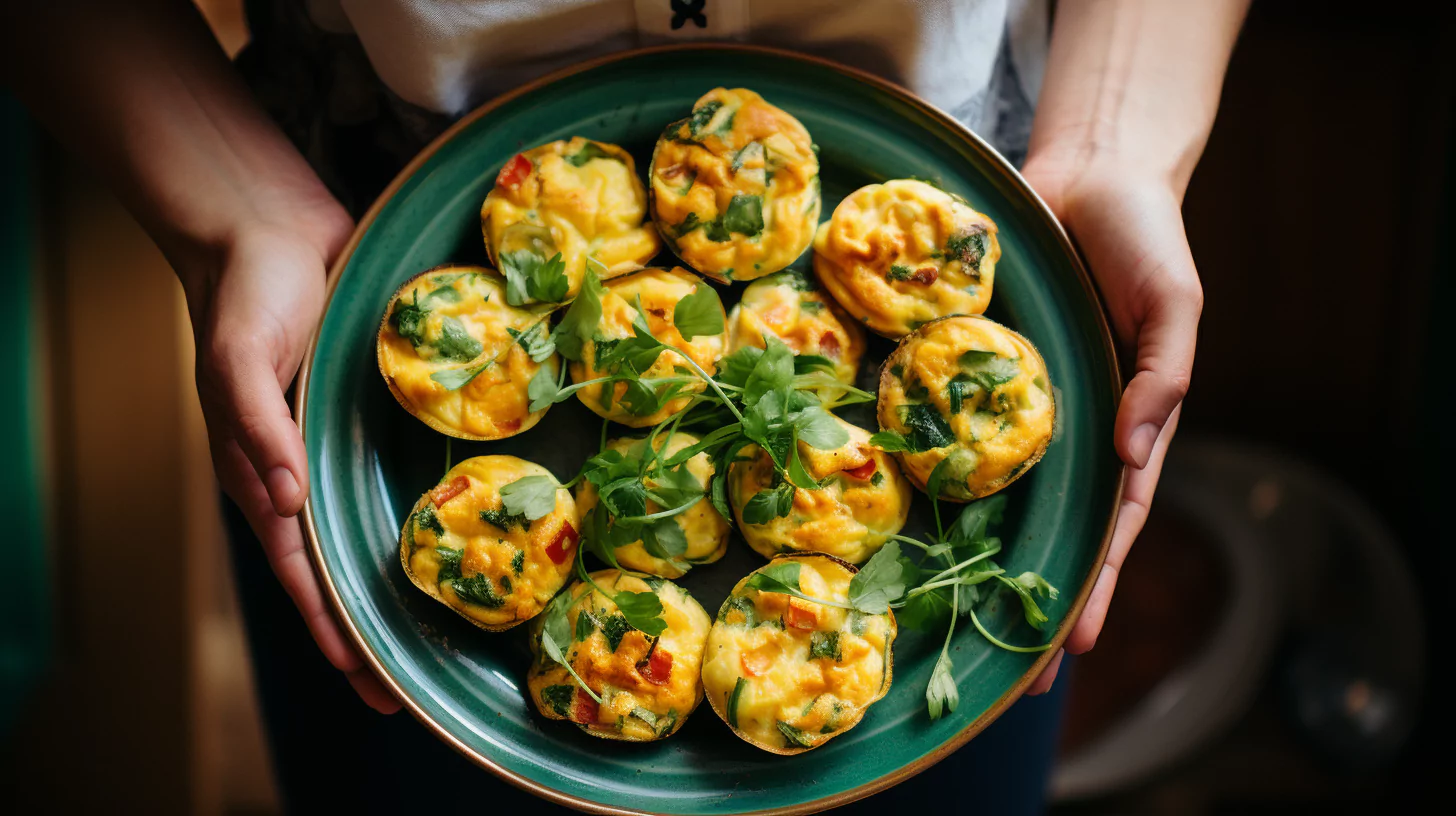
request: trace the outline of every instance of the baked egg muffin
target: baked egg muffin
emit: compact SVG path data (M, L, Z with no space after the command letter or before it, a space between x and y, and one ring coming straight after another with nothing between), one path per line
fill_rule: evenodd
M750 90L715 88L697 100L689 117L670 125L656 144L649 172L653 221L664 240L687 265L718 282L753 279L781 270L797 259L812 242L821 207L818 155L807 129L796 119Z
M881 372L877 418L882 429L900 434L907 449L897 454L909 478L924 491L933 470L945 461L940 498L962 502L990 495L1010 484L1043 456L1054 432L1055 404L1044 360L1029 340L1011 329L981 316L956 316L933 321L907 336L887 360Z
M675 306L699 287L710 285L679 266L672 269L651 268L605 282L601 303L601 318L594 338L583 343L582 360L571 362L569 369L573 382L580 383L602 377L609 373L600 365L617 342L635 335L633 322L640 314L653 337L685 354L711 377L726 349L726 329L718 334L700 335L685 339L674 323ZM645 379L680 377L680 395L656 406L624 381L589 385L575 392L580 401L600 417L634 428L653 426L685 408L692 397L707 387L677 352L663 351L646 371L638 372Z
M647 201L645 189L635 172L633 157L617 145L575 137L532 148L513 157L503 166L480 211L487 252L509 280L514 273L528 277L559 253L568 286L563 294L526 291L512 294L513 304L536 301L561 302L574 298L588 269L604 279L640 268L661 249L655 228L644 223Z
M721 608L709 634L702 672L703 686L712 707L737 735L759 748L778 754L796 754L819 746L858 724L870 706L888 693L892 676L892 645L898 628L892 611L877 616L825 605L784 594L750 588L752 574L739 582ZM845 603L855 568L821 552L780 556L756 572L797 565L799 589L808 596Z
M392 297L377 335L377 364L389 388L402 407L430 427L449 436L476 441L503 439L533 427L547 410L529 411L528 383L543 365L556 377L561 361L554 351L540 347L550 334L549 317L512 306L506 302L504 282L489 269L466 266L441 266L409 279Z
M822 356L834 364L833 377L840 382L853 385L865 347L865 338L862 328L806 276L796 270L785 270L754 281L745 288L738 303L730 313L728 323L729 353L747 346L765 348L765 336L772 336L783 342L795 354Z
M558 643L567 662L602 702L598 703L563 666L548 655L542 645L542 630L555 609L537 623L532 644L535 659L528 673L527 688L539 711L549 719L570 720L591 736L639 742L665 738L676 732L702 700L701 663L712 620L700 605L684 588L660 579L644 580L612 569L591 573L593 583L608 592L654 593L662 604L666 629L655 638L631 626L612 599L591 584L579 581L554 602L564 605L569 643Z
M456 465L414 505L402 528L400 556L405 572L415 586L485 630L496 631L508 629L539 614L562 587L572 569L578 540L579 518L570 492L558 488L554 510L539 518L508 514L500 494L501 488L524 477L553 477L544 467L512 456L493 455L470 458Z
M649 553L641 539L615 549L615 557L620 565L630 570L667 578L676 578L685 574L695 565L712 563L720 559L727 550L730 526L706 497L714 470L713 463L706 452L698 452L683 464L706 496L672 518L683 533L687 543L686 549L679 559L665 559ZM652 445L662 458L669 457L699 442L698 436L683 432L660 434ZM622 437L607 442L607 450L619 452L634 462L643 459L649 441L645 438ZM577 488L576 499L578 509L584 519L598 504L598 488L588 480L583 480ZM665 508L648 498L644 510L648 514L660 512ZM650 489L656 487L651 477L644 481Z
M912 490L892 457L870 444L870 433L835 417L849 435L849 442L835 450L818 450L801 441L797 444L800 458L810 478L830 481L819 489L795 488L790 513L758 525L744 521L744 507L756 494L782 485L769 454L757 446L746 447L730 468L728 482L729 499L742 536L754 550L769 559L781 553L823 552L857 565L869 559L893 534L898 534L908 519Z
M823 285L844 308L873 331L894 340L936 318L957 314L981 314L991 299L995 269L1001 253L994 221L973 209L964 199L917 180L894 180L862 187L840 202L830 219L819 227L815 240L814 267Z

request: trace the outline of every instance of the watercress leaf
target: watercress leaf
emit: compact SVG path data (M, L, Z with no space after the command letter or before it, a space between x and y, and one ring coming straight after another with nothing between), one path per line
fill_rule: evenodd
M762 592L774 592L795 595L802 594L799 583L801 566L797 561L777 561L751 574L747 580L745 586Z
M746 502L742 512L743 521L747 524L765 524L776 518L787 516L792 506L795 488L793 484L785 482L778 486L760 491Z
M754 346L744 346L725 357L719 362L717 378L720 382L742 388L746 385L748 379L765 351Z
M852 578L849 589L849 601L855 609L870 614L884 614L888 609L890 603L899 600L906 588L902 578L902 567L900 563L900 544L893 540L886 543Z
M826 356L809 354L800 354L794 357L794 374L802 375L818 371L833 373L838 369L835 362Z
M528 384L527 395L529 399L528 411L533 413L541 410L556 402L560 395L557 380L549 366L541 366Z
M916 594L907 598L904 605L896 610L896 619L898 624L921 631L929 631L939 628L951 615L951 601L948 588L939 588L933 591Z
M445 387L449 391L459 390L470 382L492 364L490 360L478 365L461 368L443 370L434 372L430 375L430 379ZM540 370L545 371L545 366Z
M873 434L869 439L870 444L886 452L909 452L911 449L905 437L894 431L884 430Z
M1001 583L1014 591L1021 600L1025 619L1034 628L1040 631L1049 620L1036 602L1037 596L1055 599L1059 596L1057 589L1036 573L1025 572L1013 580L1002 575L995 576Z
M620 478L602 487L599 492L600 500L616 517L634 517L646 514L646 488L637 475L634 473L628 477Z
M665 467L656 470L652 478L652 489L656 495L666 500L669 506L674 508L696 501L702 497L703 489L696 476L695 477L684 464L669 468Z
M788 389L791 385L794 371L793 353L785 344L773 337L767 337L765 350L759 357L744 384L743 401L746 406L753 407L767 393Z
M959 702L958 690L953 674L953 665L948 653L942 650L933 671L926 692L926 696L929 716L933 720L939 719L943 713L954 712Z
M845 446L849 441L848 432L830 413L819 407L808 407L799 412L794 424L797 430L799 440L818 450L833 450Z
M624 591L616 593L613 599L621 613L632 626L650 636L659 636L666 628L666 624L662 617L663 609L661 601L654 592L634 592Z
M581 289L552 333L554 344L561 355L573 361L581 361L585 341L590 340L598 327L602 316L601 297L605 290L596 274L590 273L584 275Z
M500 265L507 281L506 298L509 305L520 306L533 302L557 303L564 301L569 289L569 280L565 273L565 264L559 251L548 260L535 249L521 249L500 253Z
M546 325L547 321L543 319L533 324L524 331L519 331L508 327L507 331L510 335L527 353L532 360L538 363L543 362L554 354L556 350L554 341L551 334Z
M714 288L706 283L699 283L691 293L677 302L673 311L673 322L680 334L687 340L699 336L718 335L724 331L724 320L722 304Z
M683 530L673 516L657 520L642 528L642 539L645 550L654 557L665 560L676 560L684 554L687 548L687 540Z
M506 512L512 515L521 515L530 520L535 520L550 514L555 510L559 486L553 477L541 475L523 477L501 487L499 492Z
M791 445L788 454L788 464L786 470L786 479L796 487L811 490L819 489L822 485L808 473L802 462L797 445Z
M971 548L971 552L961 556L963 558L978 554L990 548L987 542L987 528L992 523L999 523L1002 519L1007 499L1004 493L998 494L966 504L947 532L947 541L956 549Z

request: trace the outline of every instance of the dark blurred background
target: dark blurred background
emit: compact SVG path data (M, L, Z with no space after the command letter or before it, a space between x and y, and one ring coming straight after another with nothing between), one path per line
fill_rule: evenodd
M1053 793L1056 813L1357 812L1436 800L1436 759L1449 706L1431 675L1447 613L1441 602L1456 540L1439 510L1456 491L1451 415L1456 327L1444 308L1456 294L1451 273L1456 225L1456 137L1452 125L1456 14L1450 3L1371 4L1256 1L1232 61L1219 120L1186 198L1186 223L1207 296L1193 386L1149 527L1128 562L1099 648L1070 666L1071 699ZM43 787L59 813L119 801L149 813L270 813L278 811L223 551L213 480L191 372L193 351L180 289L150 241L93 178L33 129L11 99L0 97L0 258L12 304L0 351L23 385L0 396L0 491L12 536L0 586L0 802L17 789ZM248 38L237 0L200 1L224 45L234 54Z

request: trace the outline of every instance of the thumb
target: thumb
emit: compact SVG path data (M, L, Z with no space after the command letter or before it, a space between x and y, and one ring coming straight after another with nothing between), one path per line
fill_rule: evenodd
M1130 466L1141 469L1147 465L1163 427L1188 392L1196 342L1197 327L1202 307L1202 291L1190 260L1186 270L1165 269L1150 283L1146 311L1137 333L1136 371L1126 390L1116 419L1114 437L1119 456Z
M205 378L221 404L236 441L266 489L274 510L281 516L293 516L302 509L309 487L305 448L271 359L263 343L250 339L223 339L208 356Z

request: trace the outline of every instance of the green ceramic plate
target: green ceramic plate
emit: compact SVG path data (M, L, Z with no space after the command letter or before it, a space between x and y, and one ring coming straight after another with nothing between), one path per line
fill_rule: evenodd
M705 704L673 739L646 745L602 741L536 714L522 691L528 662L524 629L494 635L477 629L413 587L401 571L396 544L402 516L444 470L447 440L401 410L375 368L375 331L393 290L416 272L448 261L486 263L477 212L501 164L523 148L579 134L625 146L643 168L664 125L687 114L695 98L717 85L752 87L803 121L821 149L824 213L861 185L901 177L927 177L964 196L998 223L1003 251L990 315L1027 335L1043 352L1060 395L1059 432L1045 459L1009 489L1010 511L1000 536L1010 544L1000 561L1008 571L1038 570L1064 591L1049 607L1059 641L1079 610L1104 552L1123 472L1110 443L1119 383L1110 337L1095 293L1060 227L1006 162L953 120L891 85L847 69L785 53L736 46L642 51L568 70L488 104L448 132L405 170L366 217L335 270L330 303L301 377L298 406L314 481L306 521L315 557L340 616L370 662L410 710L437 734L483 766L550 799L601 812L706 813L815 810L872 793L923 769L970 738L1012 702L1051 652L1038 656L1008 653L989 646L968 626L954 640L961 706L935 723L925 715L924 691L940 640L905 631L896 643L894 687L857 728L814 751L790 759L763 753L735 737ZM454 460L487 453L511 453L540 463L567 479L595 449L600 422L575 400L555 406L534 430L497 443L452 443ZM763 561L739 540L720 563L695 570L682 583L713 611L735 581ZM1016 604L992 601L982 610L1009 641L1029 643L1038 635L1016 621ZM874 341L862 376L869 377L891 344ZM922 530L930 505L919 496L910 529ZM866 411L845 416L867 426L874 418Z

